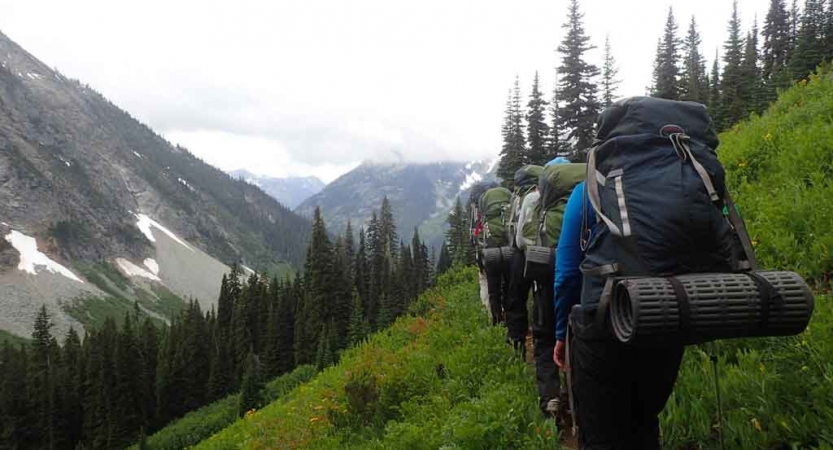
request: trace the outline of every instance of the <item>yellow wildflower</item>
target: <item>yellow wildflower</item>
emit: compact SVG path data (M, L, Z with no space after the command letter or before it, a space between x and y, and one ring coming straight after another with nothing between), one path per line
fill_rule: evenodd
M752 418L751 421L752 426L759 431L762 431L762 427L760 423L757 418Z
M738 167L743 168L747 167L748 165L749 164L745 161L740 161L742 162L738 163Z
M751 243L753 247L757 247L759 245L759 241L757 240L752 240Z
M759 366L759 370L762 375L765 371L765 367L763 363L760 363Z
M773 138L771 133L767 133L764 138L767 142L771 141L772 139Z

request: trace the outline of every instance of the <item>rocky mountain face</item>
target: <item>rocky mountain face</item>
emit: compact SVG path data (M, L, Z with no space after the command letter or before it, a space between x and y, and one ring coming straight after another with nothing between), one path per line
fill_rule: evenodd
M220 273L232 262L240 262L258 270L268 270L281 263L299 264L303 259L310 224L252 184L234 178L196 158L184 148L174 146L89 87L51 70L0 32L0 318L0 328L25 335L35 314L21 313L22 305L48 304L59 326L73 321L64 314L78 304L78 298L111 298L118 294L128 300L145 298L148 311L161 313L164 308L154 308L153 299L160 300L162 291L198 299L207 306L216 299Z
M340 232L344 230L349 219L356 229L364 225L374 210L378 210L385 196L390 200L400 235L404 240L410 240L415 227L419 228L421 237L439 250L447 226L445 221L458 196L467 200L470 188L477 182L494 180L498 160L463 162L448 162L425 164L381 164L366 162L329 184L319 193L308 199L296 208L296 212L310 217L316 207L320 207L329 231Z
M277 178L253 174L246 170L237 170L229 172L233 177L242 179L251 184L259 187L265 192L273 197L288 208L293 209L309 198L321 191L325 187L325 183L316 177L297 177Z

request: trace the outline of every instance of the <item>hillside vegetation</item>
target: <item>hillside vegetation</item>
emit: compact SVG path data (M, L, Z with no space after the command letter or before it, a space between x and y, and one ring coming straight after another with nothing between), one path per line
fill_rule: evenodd
M326 370L312 381L259 411L251 414L195 447L199 449L479 449L519 449L552 448L556 446L556 430L538 412L532 373L504 342L504 331L498 327L490 327L477 297L476 269L454 269L439 279L438 286L424 294L412 308L416 316L401 318L388 330L375 334L365 343L344 353L339 364Z

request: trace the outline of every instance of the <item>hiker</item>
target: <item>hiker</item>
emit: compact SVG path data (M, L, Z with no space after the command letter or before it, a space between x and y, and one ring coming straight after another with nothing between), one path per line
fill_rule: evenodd
M519 255L513 255L513 273L515 280L507 314L507 324L510 339L515 347L524 345L528 327L527 298L530 286L533 286L533 303L532 326L533 348L540 408L546 414L554 416L560 411L560 375L552 357L555 340L554 326L553 285L554 259L561 228L563 210L571 191L585 177L585 166L581 164L572 164L565 158L557 158L547 163L537 178L537 189L524 197L517 224L516 242ZM524 172L533 172L528 168L522 168L520 176L516 176L516 183L525 176Z
M525 263L525 252L527 244L534 245L534 231L524 236L524 226L528 230L536 225L532 223L534 209L537 205L539 197L538 188L538 182L543 166L528 165L519 169L514 176L514 191L511 204L510 223L508 227L508 238L515 249L510 264L510 279L506 304L506 310L507 340L524 360L526 350L525 343L529 325L528 321L527 302L529 293L532 288L533 280L526 277L524 273Z
M659 450L659 416L674 387L683 353L683 344L673 339L640 346L622 344L612 336L606 311L616 277L641 276L672 276L685 273L732 271L732 229L721 213L725 190L724 172L716 156L717 138L704 106L695 103L638 97L619 101L600 114L594 147L589 150L586 180L573 191L566 205L558 248L555 275L556 344L553 359L561 369L569 372L581 449Z
M512 254L506 234L507 216L511 193L508 189L501 187L495 187L485 191L479 199L478 204L483 229L478 239L478 244L481 249L481 256L487 279L489 300L489 308L493 326L504 322L504 304L509 283L509 264Z
M480 239L483 232L483 226L482 215L479 209L479 200L483 193L487 190L498 186L495 182L476 183L471 189L469 197L469 202L470 216L469 220L470 244L475 248L475 260L479 270L479 278L480 296L481 302L485 308L490 309L489 304L488 283L485 268L482 259Z

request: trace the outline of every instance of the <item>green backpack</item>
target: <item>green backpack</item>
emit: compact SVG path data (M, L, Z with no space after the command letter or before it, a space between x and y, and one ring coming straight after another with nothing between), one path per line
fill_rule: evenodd
M540 197L534 213L536 220L527 223L524 229L524 236L528 232L535 235L536 246L528 247L526 253L525 276L530 279L541 280L548 280L553 276L555 259L555 249L559 240L566 203L575 187L586 178L586 164L558 164L545 167L539 181L539 189Z
M479 201L479 207L482 216L483 228L482 240L485 247L502 247L508 245L507 232L506 233L508 210L512 193L508 189L501 187L497 187L488 190L482 195Z
M514 189L510 203L510 212L508 216L507 236L511 246L520 246L515 241L519 218L521 207L526 196L533 191L538 185L540 176L543 171L544 167L535 165L526 165L517 170L514 176Z

